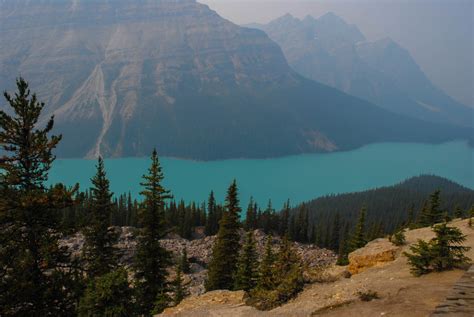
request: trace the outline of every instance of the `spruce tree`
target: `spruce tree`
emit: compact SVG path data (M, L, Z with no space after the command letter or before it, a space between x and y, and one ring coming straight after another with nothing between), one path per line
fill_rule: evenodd
M455 208L454 213L454 217L457 218L464 218L465 214L464 210L458 205L456 205Z
M352 251L362 247L366 245L367 241L366 242L365 223L366 213L366 209L364 206L360 211L358 220L351 239L350 244L350 250Z
M173 282L173 303L174 305L178 305L184 298L186 296L186 292L183 285L183 281L181 267L178 265L176 268L176 274L175 278Z
M289 198L285 204L284 203L283 209L281 213L279 231L280 236L284 236L288 234L289 234L289 229L290 209L290 201Z
M250 200L247 209L246 214L244 230L252 230L257 228L255 228L256 218L256 211L254 208L254 202L253 197L250 197Z
M154 150L151 157L151 165L148 170L148 174L143 176L143 181L141 184L143 188L141 194L144 199L140 207L140 222L142 226L138 239L137 249L134 264L136 281L137 300L140 314L149 315L151 312L156 313L165 308L169 299L165 293L170 289L167 280L167 268L172 264L170 252L162 247L159 240L163 238L167 233L164 215L165 200L172 198L170 192L163 187L162 182L164 178L156 150Z
M134 312L133 308L132 291L127 278L128 274L126 270L121 268L90 280L78 307L78 313L79 317L99 316L110 316L125 317L132 316Z
M239 233L240 225L239 219L241 210L239 206L238 191L235 179L228 189L226 199L225 210L219 225L219 229L215 243L213 247L212 257L209 266L208 277L206 281L206 291L220 289L232 289L234 285L234 279L237 268L238 259L240 248L240 237Z
M111 200L112 194L109 189L109 180L107 179L103 160L99 156L96 175L92 178L91 199L90 210L88 214L88 222L83 231L85 240L84 243L83 256L86 266L88 277L93 278L103 275L111 271L116 265L116 261L114 245L117 241L118 237L116 233L109 226L113 206Z
M73 314L78 296L75 283L80 283L79 274L75 274L66 249L57 245L60 234L60 210L71 206L75 190L66 189L62 184L49 188L45 186L50 168L55 158L53 151L61 140L61 136L50 135L54 124L52 116L41 129L38 123L45 104L38 101L35 94L31 94L27 82L20 77L16 83L18 90L13 97L8 92L3 93L8 103L9 110L0 110L0 277L0 316L60 316Z
M218 227L218 219L217 215L216 204L213 191L211 191L208 201L208 213L207 220L205 228L205 234L209 236L214 235L217 233Z
M179 265L180 271L185 274L191 273L190 272L190 266L187 255L187 250L188 249L184 248L180 258L179 261Z
M248 292L256 286L257 278L258 260L258 256L256 250L256 243L254 239L253 232L249 231L247 235L245 243L242 248L238 263L238 267L235 279L234 289L239 290L243 290Z
M339 250L340 238L340 217L339 212L337 212L334 218L331 235L331 239L330 248L335 251L337 251Z
M269 235L266 241L264 254L259 266L258 271L258 277L256 289L261 290L271 290L275 288L276 284L274 272L274 268L276 257L273 251L272 244L272 237L273 236Z

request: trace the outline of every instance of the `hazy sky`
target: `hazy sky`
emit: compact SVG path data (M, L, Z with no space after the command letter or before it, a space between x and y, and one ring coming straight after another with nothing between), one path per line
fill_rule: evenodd
M473 59L474 49L473 26L474 0L313 0L198 0L199 2L207 4L224 17L238 24L245 24L253 22L265 23L286 13L290 13L298 17L303 17L309 14L317 17L329 11L333 12L352 24L356 24L369 41L385 37L390 37L409 50L412 55L424 71L433 82L456 99L466 104L474 105L474 70Z

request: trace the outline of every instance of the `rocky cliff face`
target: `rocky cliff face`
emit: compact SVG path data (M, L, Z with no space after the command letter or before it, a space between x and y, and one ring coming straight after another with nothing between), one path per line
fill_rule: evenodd
M464 131L435 127L390 114L369 104L303 78L290 69L280 48L262 31L238 26L222 18L206 6L191 0L141 0L93 1L77 0L55 1L2 0L0 4L0 23L2 46L0 53L0 85L2 89L12 90L15 77L21 74L30 82L31 87L47 105L46 115L56 115L56 129L65 135L57 153L62 157L125 156L147 155L156 146L162 155L201 159L248 157L268 157L307 152L330 151L352 148L373 142L388 141L443 141L470 134ZM335 41L331 35L326 40L329 44Z
M435 122L446 122L468 126L472 126L473 110L455 101L432 84L411 56L409 52L392 40L387 38L372 42L368 42L356 26L348 24L339 17L332 13L328 13L317 19L309 16L302 20L296 18L290 15L286 15L265 25L251 25L263 30L281 46L288 61L293 68L306 77L326 84L371 102L392 111Z

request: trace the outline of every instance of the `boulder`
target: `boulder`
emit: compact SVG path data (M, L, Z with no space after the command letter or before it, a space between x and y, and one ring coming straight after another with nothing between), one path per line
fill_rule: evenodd
M357 274L366 270L371 267L377 266L381 266L389 262L394 261L400 248L394 245L386 239L377 239L370 242L364 247L356 250L349 254L349 262L348 271L352 274Z

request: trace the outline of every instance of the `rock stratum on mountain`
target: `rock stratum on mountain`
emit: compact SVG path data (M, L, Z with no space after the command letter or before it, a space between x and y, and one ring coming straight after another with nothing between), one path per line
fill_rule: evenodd
M309 15L301 20L288 14L265 25L254 24L250 26L263 30L280 45L290 65L303 76L339 89L355 96L362 98L391 111L435 122L445 122L472 127L474 123L474 110L455 101L434 85L426 76L407 50L389 38L385 38L372 42L368 41L356 26L348 24L341 18L330 12L316 19Z
M388 112L367 102L302 77L290 68L279 46L262 31L238 26L222 18L206 6L191 0L136 0L97 1L73 0L56 1L0 0L0 35L3 43L0 52L0 88L13 91L15 78L20 75L29 81L32 88L46 104L45 115L56 115L56 132L63 133L64 141L57 150L60 157L93 157L99 154L111 157L148 155L154 146L163 155L206 160L211 159L250 157L271 157L292 154L352 149L369 143L394 141L437 142L470 137L473 130L445 125L436 125Z

